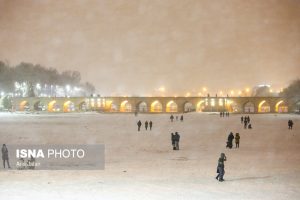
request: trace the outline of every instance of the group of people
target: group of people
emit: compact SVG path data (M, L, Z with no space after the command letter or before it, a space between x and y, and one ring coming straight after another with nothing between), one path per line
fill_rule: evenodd
M174 133L171 133L171 138L173 149L174 150L179 150L179 146L180 136L177 131L176 133L175 131L175 135Z
M244 129L248 129L246 128L251 129L252 129L252 126L250 122L250 117L248 116L242 116L241 119L241 123L244 124Z
M229 112L220 112L220 117L226 117L224 116L229 117Z
M172 114L170 117L171 122L175 121L173 120L176 119L177 122L179 118L179 116L176 116L174 117ZM180 116L180 121L183 122L183 115Z
M148 128L149 127L150 132L152 129L153 123L150 119L149 123L148 121L145 121L144 126L145 124L145 129L147 132ZM139 120L137 123L138 129L138 131L140 131L142 124L143 123Z
M231 131L229 135L228 135L226 148L230 148L230 150L233 146L233 140L235 139L236 148L239 148L240 138L240 137L239 133L236 133L235 137Z
M292 130L294 122L292 120L288 120L288 129Z

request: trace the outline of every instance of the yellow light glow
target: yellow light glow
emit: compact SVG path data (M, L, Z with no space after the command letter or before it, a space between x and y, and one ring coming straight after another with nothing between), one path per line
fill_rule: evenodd
M129 104L127 100L126 100L122 102L120 106L120 112L131 112L131 104Z
M249 92L251 90L248 88L246 88L246 92Z
M198 112L202 112L202 111L204 107L201 105L205 102L203 100L199 102L198 103L196 107L196 109Z
M73 103L74 102L68 101L66 101L63 105L63 112L69 112L74 111L70 109L72 108L70 108Z
M162 86L158 89L158 91L163 92L165 92L165 88L166 87Z
M150 111L153 112L162 112L162 104L158 101L157 100L155 101L151 104Z
M166 112L177 112L177 104L173 101L169 101L166 106Z
M55 111L54 106L56 102L54 99L53 101L51 101L48 105L48 111L50 112L54 112Z
M207 90L207 88L205 87L203 87L203 92L206 92Z

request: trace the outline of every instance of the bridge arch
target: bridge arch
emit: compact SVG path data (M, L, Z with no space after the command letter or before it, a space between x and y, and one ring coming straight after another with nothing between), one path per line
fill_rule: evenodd
M229 112L237 113L242 112L242 107L234 101L230 100L227 101L226 110Z
M42 111L46 110L45 106L40 100L36 102L35 101L33 108L35 111Z
M277 102L275 106L275 112L280 113L287 113L288 111L288 107L286 103L282 100L278 102Z
M270 104L265 100L264 100L260 102L258 106L258 112L261 113L269 113L271 110Z
M166 112L177 112L178 111L178 107L176 103L172 100L170 101L166 104Z
M60 107L54 99L53 101L49 102L47 108L48 106L48 111L51 112L59 112L60 111Z
M151 103L151 107L150 111L153 112L162 112L162 104L157 100L155 100L155 101Z
M254 113L255 111L255 106L253 102L249 101L247 102L243 105L244 114L245 113Z
M65 103L64 101L63 108L63 112L74 112L75 110L75 104L71 101L66 101Z
M202 100L198 102L196 106L196 111L198 112L202 112L205 108L205 102L206 101Z
M190 112L195 111L195 106L190 102L185 102L184 105L184 112Z
M86 111L87 109L87 103L85 101L81 101L83 102L80 102L78 106L80 112L81 111Z
M300 113L300 100L298 101L294 104L294 112L299 113Z
M143 101L142 101L137 104L137 108L138 112L148 112L148 110L147 103Z
M30 110L30 105L28 101L24 100L25 101L21 101L21 103L19 105L19 111L25 111Z
M120 112L132 112L132 104L127 101L129 100L127 100L123 101L120 105Z

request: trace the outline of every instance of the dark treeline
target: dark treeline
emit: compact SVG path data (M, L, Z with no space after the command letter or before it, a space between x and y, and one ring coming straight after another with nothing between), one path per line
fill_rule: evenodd
M55 68L47 68L38 64L35 65L31 63L27 63L23 62L15 66L10 66L6 63L0 60L0 90L7 93L11 93L15 91L15 82L22 83L26 83L30 86L38 84L42 85L42 86L46 84L50 86L51 85L56 86L56 85L64 87L64 86L69 85L72 87L80 87L87 96L95 92L95 88L90 82L81 83L81 76L80 72L76 71L64 71L60 74Z
M280 95L289 99L295 100L299 100L300 96L300 79L297 79L295 80L286 88L282 91Z

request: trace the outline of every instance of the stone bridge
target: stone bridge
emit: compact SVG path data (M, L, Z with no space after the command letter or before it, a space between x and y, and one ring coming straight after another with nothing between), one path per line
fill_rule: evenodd
M13 109L17 111L37 111L60 112L79 112L90 111L113 112L120 112L159 113L179 113L196 111L197 112L215 112L226 111L234 113L282 113L293 112L300 109L300 99L296 102L289 102L285 99L281 97L69 97L71 98L63 97L14 97L12 100Z

